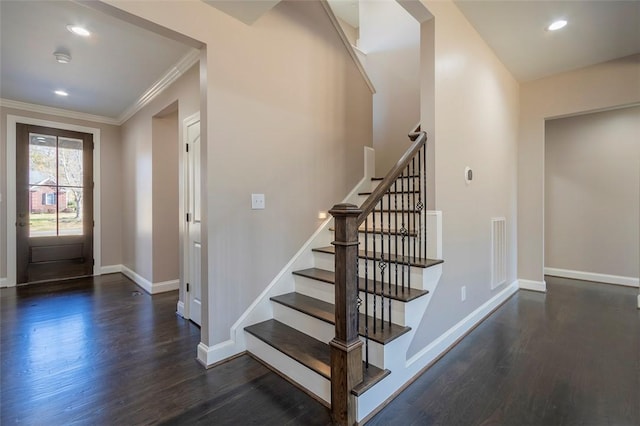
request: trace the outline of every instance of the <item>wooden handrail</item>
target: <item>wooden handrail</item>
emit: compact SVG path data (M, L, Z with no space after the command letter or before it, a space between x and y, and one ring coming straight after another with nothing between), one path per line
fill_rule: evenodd
M361 225L367 217L374 209L377 204L380 200L387 192L405 169L411 160L425 144L427 139L426 131L410 133L408 136L413 142L410 147L370 195L364 202L360 208L362 210L357 219L357 226Z

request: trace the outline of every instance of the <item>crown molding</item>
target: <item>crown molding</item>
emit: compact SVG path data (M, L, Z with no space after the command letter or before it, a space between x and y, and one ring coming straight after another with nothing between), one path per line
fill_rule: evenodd
M95 115L58 108L22 102L1 98L0 99L0 106L7 108L19 109L20 110L44 114L73 119L88 121L96 123L100 123L114 125L120 125L121 123L116 119L104 116Z
M200 60L200 50L193 49L166 72L165 75L158 80L132 105L121 115L117 118L96 115L79 112L58 108L22 102L0 98L0 106L15 109L73 119L113 125L121 125L147 105Z
M200 50L192 49L189 53L182 58L179 62L169 69L165 75L158 80L139 98L137 102L130 106L118 119L119 124L122 124L132 117L136 113L151 102L156 97L179 78L195 64L200 60Z

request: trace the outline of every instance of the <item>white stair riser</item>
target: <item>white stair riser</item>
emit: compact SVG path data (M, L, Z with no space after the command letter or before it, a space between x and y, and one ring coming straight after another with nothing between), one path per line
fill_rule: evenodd
M391 318L393 323L400 325L406 325L405 308L406 303L399 301L387 298L384 299L384 309L382 309L382 298L379 296L375 296L371 294L367 294L367 298L364 292L359 292L359 296L363 302L359 309L362 314L367 314L371 317L374 317L374 301L375 303L375 317L380 318L384 310L384 319L388 321L389 315L389 301L391 301ZM368 313L365 309L365 300L368 308Z
M415 288L422 289L423 287L423 277L425 270L430 268L408 267L410 276L405 273L405 285ZM317 252L314 252L315 266L317 268L333 271L334 267L335 258L333 254ZM380 270L374 261L367 261L363 259L359 259L359 263L358 272L360 277L365 277L365 271L368 264L368 273L369 279L373 279L373 274L375 273L378 280L380 276ZM399 284L402 285L401 270L407 270L407 265L398 265ZM392 283L395 283L395 265L388 265L387 268L392 268ZM385 269L384 280L388 281L388 269Z
M374 220L375 222L375 228L395 228L396 220L397 215L398 230L404 226L404 227L412 231L420 229L420 223L419 214L416 212L407 212L401 213L391 212L391 214L385 211L386 212L373 212L369 215L367 220L362 225L370 228L374 227ZM425 218L423 215L422 220L422 226L425 227Z
M325 322L301 312L283 305L274 302L274 318L281 322L318 340L328 343L335 337L335 325ZM369 362L375 366L380 368L384 368L384 357L385 352L384 345L369 339ZM367 340L360 335L360 339L363 343Z
M331 324L276 302L272 302L273 306L274 318L275 319L322 342L328 343L335 337L335 326Z
M324 301L330 303L335 304L335 299L334 286L330 284L309 278L295 275L295 291L298 293Z
M420 197L418 193L412 193L408 194L406 193L404 194L397 194L397 196L393 194L385 196L380 200L376 206L376 209L380 209L381 204L383 208L388 208L390 207L395 210L399 210L404 209L408 210L411 207L416 207L419 202L422 201L424 206L424 197ZM362 205L366 200L369 196L360 195L357 205Z
M408 177L401 180L399 178L396 190L401 190L404 181L404 189L407 190L410 186L417 188L419 184L419 177L409 178ZM370 186L370 191L374 191L379 185L382 181L380 180L372 180ZM424 183L421 183L422 187L424 187ZM393 190L393 185L392 188Z
M259 339L249 333L245 332L246 338L247 350L252 354L260 359L317 397L330 404L331 396L331 388L330 381L322 376L301 364Z
M375 245L376 252L381 252L390 253L407 256L413 256L414 252L419 255L425 253L426 249L423 243L421 248L419 238L413 237L405 237L404 242L402 237L393 235L368 234L366 237L364 233L359 233L359 249L373 252L374 246ZM367 240L365 246L365 239Z

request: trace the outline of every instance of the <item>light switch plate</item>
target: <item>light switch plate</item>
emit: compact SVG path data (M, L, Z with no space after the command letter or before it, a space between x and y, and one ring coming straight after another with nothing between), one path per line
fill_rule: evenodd
M253 210L264 209L265 209L265 198L264 194L251 194L251 205Z

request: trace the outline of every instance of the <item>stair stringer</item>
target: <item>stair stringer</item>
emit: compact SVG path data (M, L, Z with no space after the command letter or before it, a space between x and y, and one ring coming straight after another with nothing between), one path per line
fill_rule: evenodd
M330 216L322 223L300 249L282 269L232 326L230 330L230 339L210 347L200 342L197 349L197 359L207 368L247 350L246 336L244 331L244 327L274 318L273 307L269 298L294 291L295 285L292 271L314 267L314 257L312 251L314 247L331 245L332 233L328 231L333 221ZM369 189L371 180L375 173L375 152L372 147L364 146L364 175L362 179L344 199L343 203L358 204L358 193Z

